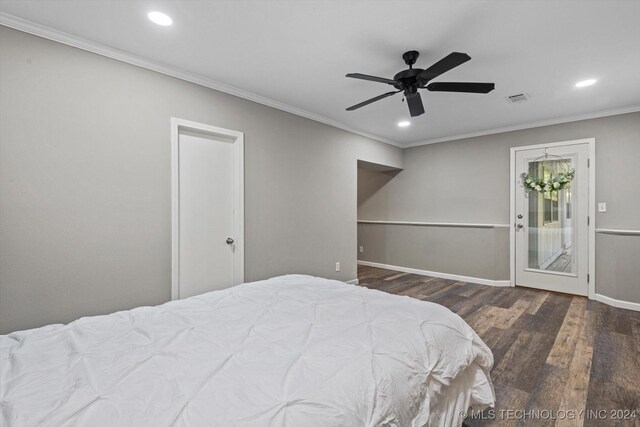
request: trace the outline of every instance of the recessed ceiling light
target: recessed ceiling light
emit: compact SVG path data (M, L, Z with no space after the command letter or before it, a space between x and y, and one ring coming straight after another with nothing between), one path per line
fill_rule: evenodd
M589 86L594 84L598 81L595 79L588 79L576 83L575 86L580 88L583 87Z
M161 12L155 11L153 11L148 14L148 18L153 22L158 25L164 26L168 26L172 25L173 22L171 17Z
M396 124L400 127L407 127L411 124L410 123L409 121L401 121Z

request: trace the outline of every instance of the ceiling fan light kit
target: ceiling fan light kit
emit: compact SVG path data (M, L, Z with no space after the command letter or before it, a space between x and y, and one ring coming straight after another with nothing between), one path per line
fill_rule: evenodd
M352 111L395 94L402 92L407 102L411 117L420 116L425 112L419 89L425 89L429 91L469 93L478 93L485 94L491 92L495 87L494 83L448 82L429 82L444 73L470 60L470 56L465 53L453 52L433 65L426 69L412 68L419 56L419 52L413 50L404 53L402 57L409 68L398 73L391 79L356 73L347 74L346 77L353 78L391 85L396 89L347 108L346 111Z

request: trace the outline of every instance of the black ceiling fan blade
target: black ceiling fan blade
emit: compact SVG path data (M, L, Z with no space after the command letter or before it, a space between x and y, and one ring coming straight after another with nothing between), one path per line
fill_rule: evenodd
M485 94L491 92L495 87L495 83L480 83L458 82L433 82L425 87L430 91L456 92L473 93L480 93Z
M346 110L348 111L352 111L372 103L385 98L393 95L400 92L401 91L392 91L394 92L389 92L370 99L362 102L360 103L347 108Z
M411 95L406 96L407 103L409 108L410 114L411 117L415 117L420 115L425 112L421 97L419 93L416 93Z
M357 73L349 73L351 74L346 74L346 77L354 78L359 79L371 81L393 85L397 84L396 83L395 80L379 77L373 76Z
M472 58L465 53L453 52L428 68L423 71L420 75L420 79L427 81L431 80L440 75L470 60Z

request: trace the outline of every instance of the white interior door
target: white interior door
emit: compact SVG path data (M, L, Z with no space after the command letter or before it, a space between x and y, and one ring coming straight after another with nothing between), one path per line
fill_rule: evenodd
M553 291L588 296L589 252L589 177L588 163L590 149L588 143L565 145L553 144L549 147L537 148L520 147L515 149L515 165L514 169L515 195L514 229L515 233L515 285L538 288ZM537 192L527 187L531 184L524 181L521 175L526 172L531 176L545 179L565 173L575 169L575 176L567 187L557 191Z
M174 244L173 265L174 271L173 298L183 298L229 287L243 281L240 250L243 243L239 225L242 221L239 200L242 196L238 183L238 177L241 172L241 141L236 136L220 133L221 129L192 124L192 126L178 126L175 137L173 154L174 174Z

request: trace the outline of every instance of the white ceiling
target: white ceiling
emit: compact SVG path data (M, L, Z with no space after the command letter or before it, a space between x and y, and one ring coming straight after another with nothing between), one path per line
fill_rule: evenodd
M309 113L326 121L404 146L495 130L640 109L640 1L386 1L274 1L60 0L54 1L0 0L0 11L209 80L215 81ZM422 92L426 114L412 119L410 128L398 128L395 123L409 116L400 94L350 113L344 108L390 90L387 85L344 78L345 73L356 72L390 78L406 67L401 58L403 52L414 49L422 52L416 67L425 68L453 51L467 52L473 59L433 81L495 81L496 89L488 95ZM175 25L164 28L151 23L145 15L155 9L171 15ZM524 92L531 96L527 103L511 105L504 97ZM597 85L580 89L573 87L577 81L597 77Z

